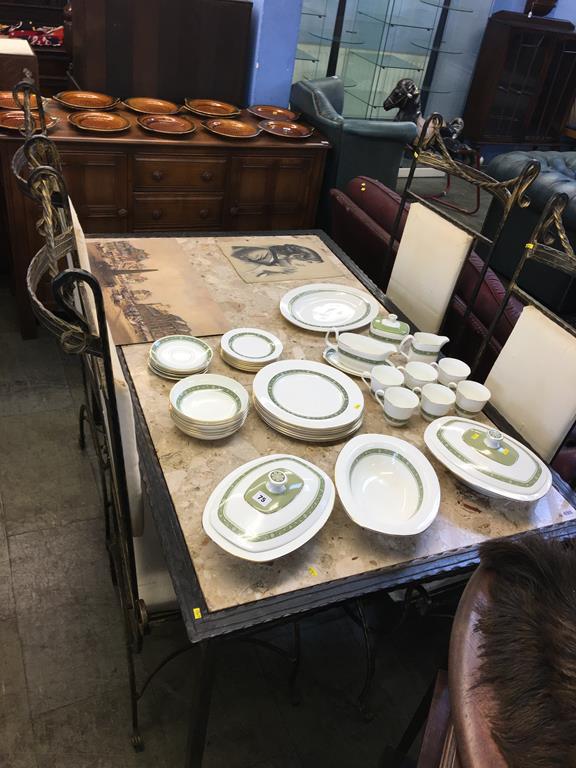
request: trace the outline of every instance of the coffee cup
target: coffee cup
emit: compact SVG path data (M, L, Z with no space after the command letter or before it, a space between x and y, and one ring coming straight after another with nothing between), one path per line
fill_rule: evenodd
M416 387L420 388L429 383L435 383L438 378L438 371L431 364L420 362L412 361L403 366L397 368L404 373L405 386L412 390Z
M384 391L391 386L402 386L404 383L404 376L403 372L387 364L382 364L373 367L370 371L366 371L362 373L361 378L374 395L378 390Z
M491 393L489 389L479 382L465 380L459 382L455 389L456 399L456 411L459 416L474 416L481 412L484 407L491 397Z
M438 383L447 386L457 385L461 381L467 379L471 372L470 367L463 361L453 358L446 357L436 362L430 363L438 372Z
M430 383L421 388L414 389L415 394L420 394L420 408L422 417L429 421L439 418L448 414L454 405L456 398L454 391L450 388L444 385L436 383Z
M418 407L419 403L419 398L415 393L405 387L391 386L384 391L379 390L374 394L383 409L386 421L393 426L398 427L405 426Z

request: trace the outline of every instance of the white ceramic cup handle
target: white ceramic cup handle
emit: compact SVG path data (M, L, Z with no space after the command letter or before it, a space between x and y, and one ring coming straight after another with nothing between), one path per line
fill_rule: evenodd
M374 397L381 406L383 410L385 407L384 400L385 394L384 390L379 389L374 393Z
M334 349L338 349L338 343L339 333L337 329L328 329L325 336L325 341L327 346ZM334 334L335 342L331 342L331 334Z
M418 386L417 386L412 389L412 392L418 396L420 398L422 392L422 388Z
M449 382L447 385L451 390L456 391L458 386L459 385L455 382Z
M371 390L371 374L369 371L365 371L360 374L361 380L365 383L369 390Z
M438 363L435 361L431 362L430 365L434 368L439 372L440 372L440 368Z
M397 370L402 372L405 373L405 366L401 365L399 366L397 366Z
M414 337L411 333L405 337L404 338L400 344L398 350L398 352L406 356L406 354L405 350Z

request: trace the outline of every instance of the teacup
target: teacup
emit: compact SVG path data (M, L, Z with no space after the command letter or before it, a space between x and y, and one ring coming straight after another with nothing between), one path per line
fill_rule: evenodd
M484 407L491 397L491 393L489 389L479 382L465 380L459 382L456 388L456 411L459 416L473 416L481 412Z
M413 389L417 387L421 388L428 383L435 383L438 378L438 372L431 364L412 361L403 366L399 366L398 370L404 372L405 384L409 389Z
M448 337L426 332L416 332L415 334L406 336L400 345L399 352L405 357L408 362L415 361L431 363L437 360L438 355L443 345L449 341Z
M373 367L370 371L366 371L362 373L361 378L374 395L378 390L384 391L391 386L402 386L404 383L404 374L399 370L387 364L382 364Z
M383 409L385 418L387 422L396 427L401 427L407 424L410 418L419 406L419 398L415 393L405 387L391 386L384 391L379 390L374 394Z
M336 330L329 330L326 335L326 350L331 350L337 353L337 357L344 366L361 373L372 368L376 365L384 363L391 354L397 351L393 345L369 336L348 332L340 333ZM335 344L331 340L331 334L335 335Z
M430 364L438 370L438 382L446 386L456 385L461 381L467 379L471 372L470 367L464 362L455 358L446 357L437 362L433 362Z
M439 418L448 414L455 402L456 398L454 391L448 387L437 383L430 383L421 388L415 388L415 394L420 394L420 408L423 418L429 421Z

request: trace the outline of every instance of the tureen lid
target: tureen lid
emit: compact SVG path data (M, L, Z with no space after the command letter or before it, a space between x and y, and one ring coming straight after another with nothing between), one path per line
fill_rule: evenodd
M436 420L427 428L424 436L426 444L435 456L464 481L490 493L513 499L530 501L539 498L549 490L551 483L551 474L545 463L528 448L513 438L487 425L464 418L448 416Z
M372 322L372 329L378 331L400 336L404 336L410 334L410 327L408 323L398 320L397 315L391 314L386 317L382 316L375 318Z
M308 461L291 455L279 454L253 460L237 468L221 481L211 494L204 511L203 524L206 533L225 550L237 556L252 560L270 560L292 551L310 539L324 524L330 515L335 499L334 485L326 473Z

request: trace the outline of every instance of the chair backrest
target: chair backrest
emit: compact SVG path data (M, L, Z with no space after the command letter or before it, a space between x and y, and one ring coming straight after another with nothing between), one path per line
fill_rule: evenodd
M317 115L333 120L342 116L344 101L344 89L343 82L338 76L307 80L303 80L293 84L291 92L290 103L307 115Z
M526 306L486 379L486 385L492 393L491 402L499 412L543 459L550 462L576 420L576 338L535 307Z
M457 281L465 261L470 251L473 239L471 235L419 203L413 203L410 208L388 285L387 296L420 330L436 333L440 329Z

